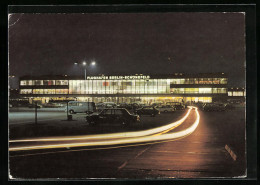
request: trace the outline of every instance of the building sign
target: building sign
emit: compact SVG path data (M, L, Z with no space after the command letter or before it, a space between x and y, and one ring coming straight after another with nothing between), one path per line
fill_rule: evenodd
M150 79L150 78L149 74L148 76L142 75L143 76L139 76L135 75L137 76L89 76L88 75L87 80L127 80L142 79Z

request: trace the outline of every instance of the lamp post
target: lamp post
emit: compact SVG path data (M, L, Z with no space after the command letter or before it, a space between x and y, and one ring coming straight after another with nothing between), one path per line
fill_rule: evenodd
M83 60L82 65L84 68L84 75L86 81L86 71L88 64L85 60L84 62ZM96 64L96 62L95 61L91 61L89 64L89 66L95 66ZM74 65L78 65L77 61L76 63L75 61Z
M148 84L149 80L146 80L146 96L147 102L146 100L147 104L149 104L148 97Z

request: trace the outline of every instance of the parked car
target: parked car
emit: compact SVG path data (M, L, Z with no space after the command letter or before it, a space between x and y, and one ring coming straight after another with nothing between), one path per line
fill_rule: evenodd
M159 110L161 112L167 113L168 112L173 112L177 109L176 108L170 105L162 105L160 106L156 106L155 108Z
M29 103L28 108L35 108L35 104L30 104ZM43 106L38 104L37 103L37 108L41 108Z
M199 108L199 109L203 109L203 107L204 103L202 102L198 102L194 104L196 105L195 106Z
M98 113L94 113L90 115L86 116L86 121L90 124L92 125L104 123L118 123L122 125L128 125L136 122L140 122L140 116L138 115L130 114L126 109L122 108L107 108Z
M219 103L207 103L203 106L203 110L206 111L225 111L226 109L225 104Z
M177 111L178 110L182 110L185 109L185 105L183 103L179 102L167 102L166 105L170 105L175 107Z
M97 103L96 106L98 112L100 112L104 109L109 108L116 108L117 107L116 103L112 102L99 102L101 103Z
M124 108L128 110L131 110L132 109L132 105L127 103L120 103L120 104L116 106L119 108Z
M117 104L113 102L105 102L102 104L104 104L106 108L116 108L117 106Z
M53 103L47 103L42 106L45 108L54 108L61 107L59 104Z
M136 103L131 103L130 105L134 111L135 110L141 108L146 104Z
M96 108L98 112L102 111L105 107L104 103L103 102L100 102L95 104L96 106Z
M75 101L71 101L69 102L68 103L68 110L70 114L83 113L89 113L87 114L91 113L96 112L96 107L94 102L85 102ZM67 112L67 105L65 108L65 112Z
M227 110L231 110L235 108L233 104L229 103L226 103L225 106L226 111Z
M155 116L161 113L160 112L160 111L154 107L150 106L146 106L148 107L143 107L136 110L135 113L137 113L139 115L148 115Z
M151 106L155 106L153 107L164 105L164 103L162 102L155 102L151 104Z

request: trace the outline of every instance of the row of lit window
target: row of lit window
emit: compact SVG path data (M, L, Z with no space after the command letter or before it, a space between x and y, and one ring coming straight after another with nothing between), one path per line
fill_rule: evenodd
M162 87L157 89L149 88L135 88L134 90L128 89L118 90L114 90L86 89L81 88L80 90L79 88L73 89L44 89L22 89L20 90L20 94L170 94L168 93L175 94L220 94L227 93L227 89L225 88L173 88L169 89L162 86Z
M88 81L80 80L71 80L70 82L70 86L79 86L92 87L92 86L96 87L96 86L101 88L104 87L104 88L108 87L119 86L123 87L132 86L157 86L167 85L167 82L166 80L154 80L146 81L142 80L128 81L114 81L110 80L106 81L96 80L86 80ZM168 83L169 85L170 83L170 82Z
M177 102L183 102L183 100L186 102L191 102L191 101L196 103L198 102L202 102L207 103L212 102L212 97L171 97L78 97L78 100L81 101L91 101L97 103L102 102L106 102L125 103L132 103L137 102L144 103L150 105L153 103L158 103Z
M227 84L227 78L187 78L183 79L172 79L171 85L172 84Z
M141 80L143 79L137 80L68 80L21 80L19 85L23 86L28 85L28 86L37 85L66 85L76 83L83 83L87 85L85 86L90 86L94 85L107 87L106 86L158 86L170 84L227 84L227 78L186 78L184 79L157 79Z
M227 93L227 89L225 88L171 88L171 93L174 94L218 94Z
M122 81L116 80L106 80L108 81L97 80L89 81L91 80L86 81L82 80L70 80L69 90L69 94L142 94L147 93L151 94L164 93L169 93L170 91L170 81L161 79L157 80L153 79L149 81L149 82L145 80L126 80Z
M196 103L199 102L208 103L212 102L212 97L186 97L184 98L185 102L192 102Z
M20 94L68 94L68 89L21 89L20 92Z
M228 91L228 96L245 96L245 92L243 91Z
M21 80L20 83L21 86L25 86L28 85L26 86L39 85L68 85L68 80Z

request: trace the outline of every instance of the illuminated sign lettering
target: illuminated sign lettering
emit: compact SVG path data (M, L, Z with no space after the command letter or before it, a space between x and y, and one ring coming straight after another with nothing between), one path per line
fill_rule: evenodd
M109 80L107 79L112 80L127 80L142 79L150 79L150 78L149 74L148 76L142 75L143 76L139 76L135 75L137 76L89 76L88 75L87 80Z

